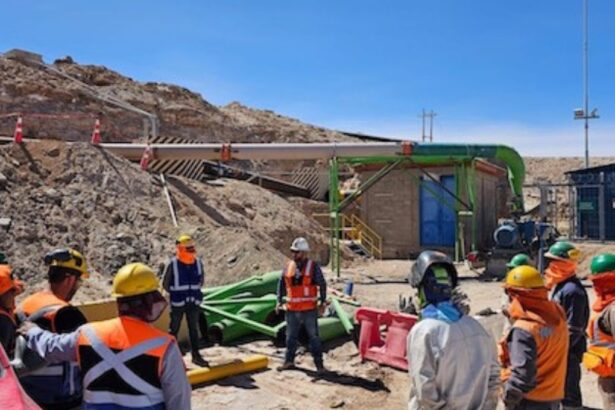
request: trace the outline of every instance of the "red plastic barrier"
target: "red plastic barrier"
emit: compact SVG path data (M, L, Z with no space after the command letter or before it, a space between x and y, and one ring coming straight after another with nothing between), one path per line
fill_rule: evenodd
M2 346L0 344L0 363L2 367L0 370L0 409L23 410L42 410L39 406L24 392L14 371L10 365L8 358Z
M408 370L407 354L407 337L412 327L418 320L417 316L401 313L378 309L366 308L361 308L356 311L355 318L360 325L359 350L360 355L363 360L370 360L404 370ZM381 326L386 327L386 335L384 340L381 335Z

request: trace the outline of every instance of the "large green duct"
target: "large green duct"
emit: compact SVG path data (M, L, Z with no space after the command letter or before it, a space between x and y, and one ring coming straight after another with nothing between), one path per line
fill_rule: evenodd
M516 201L520 211L523 211L523 185L525 178L525 166L522 158L517 151L510 147L505 145L475 144L453 144L415 143L412 149L411 157L425 157L444 160L449 159L472 159L477 158L492 159L499 159L505 163L509 171L509 179L512 190L516 197Z

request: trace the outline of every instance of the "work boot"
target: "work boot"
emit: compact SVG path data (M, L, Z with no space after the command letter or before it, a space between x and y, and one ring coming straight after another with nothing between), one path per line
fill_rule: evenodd
M203 367L209 367L209 363L199 354L197 353L193 353L192 356L192 363L198 366Z
M295 369L295 364L291 362L284 362L282 365L277 367L277 371L282 371L291 370Z
M318 377L322 377L326 375L327 373L327 369L321 364L316 366L316 373Z

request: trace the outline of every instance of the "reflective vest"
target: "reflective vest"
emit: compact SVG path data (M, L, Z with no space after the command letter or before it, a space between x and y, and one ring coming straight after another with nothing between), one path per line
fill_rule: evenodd
M80 401L81 393L81 378L77 362L64 362L48 365L30 372L26 376L19 378L28 395L40 405L53 404L60 405L64 403L70 404ZM17 311L17 316L20 321L31 320L42 328L56 333L59 328L68 331L75 329L65 329L65 325L57 322L56 317L62 309L76 309L63 300L59 299L51 291L42 291L34 294L25 299Z
M318 286L313 282L314 262L308 259L299 275L298 275L296 263L293 260L288 262L283 273L286 287L286 300L287 310L292 311L304 311L316 309L318 297Z
M615 340L613 336L602 331L599 326L599 318L601 311L592 315L590 319L587 331L589 336L589 345L587 351L583 356L583 363L586 368L596 373L602 377L615 377Z
M171 259L172 271L172 277L169 286L169 290L172 307L182 307L188 304L201 305L203 297L201 288L203 281L203 273L202 262L198 259L192 264L184 264L176 258Z
M165 406L161 380L163 360L166 351L174 340L171 336L138 319L124 316L110 320L87 324L80 329L78 340L78 359L84 378L84 409L98 410L133 409L164 410Z
M556 326L550 327L531 320L517 319L506 337L501 340L499 348L500 356L500 361L502 365L502 381L507 381L511 373L508 343L512 331L516 328L524 330L532 335L536 344L536 388L525 394L523 398L534 401L556 401L564 398L565 382L567 369L568 343L569 339L566 318L563 309L558 305L558 309L561 314L561 320Z

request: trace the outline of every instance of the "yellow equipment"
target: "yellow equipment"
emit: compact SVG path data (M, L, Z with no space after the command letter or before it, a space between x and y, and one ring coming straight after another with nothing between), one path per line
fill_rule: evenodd
M244 359L209 368L201 368L188 371L187 376L190 383L193 386L240 374L267 368L269 361L268 357L263 355L254 355Z
M142 263L132 263L121 267L115 276L113 281L112 296L117 298L135 296L159 290L159 282L153 270L148 266Z

